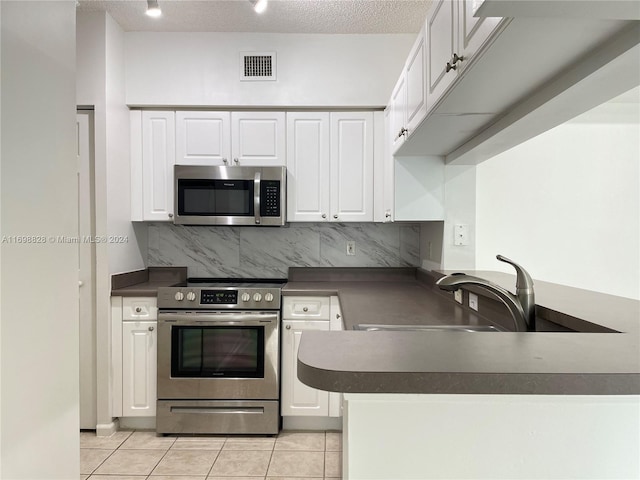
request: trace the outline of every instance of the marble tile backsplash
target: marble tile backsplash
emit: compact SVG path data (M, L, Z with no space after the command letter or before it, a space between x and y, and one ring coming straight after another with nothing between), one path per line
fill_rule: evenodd
M399 267L420 265L419 240L420 230L417 224L390 224L358 223L338 224L291 223L284 227L193 227L159 223L151 223L148 228L148 266L187 266L189 277L231 277L286 278L289 267ZM355 241L355 255L349 257L346 253L346 241Z

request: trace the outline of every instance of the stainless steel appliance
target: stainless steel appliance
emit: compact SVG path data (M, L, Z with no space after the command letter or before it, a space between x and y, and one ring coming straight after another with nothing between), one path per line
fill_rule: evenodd
M167 287L158 289L158 319L157 410L156 427L157 433L222 434L277 434L280 426L279 405L279 330L282 281L211 281L204 279L191 279L186 287Z
M233 225L280 226L286 224L286 167L204 166L184 166L176 165L174 169L175 194L174 199L174 223L189 225Z

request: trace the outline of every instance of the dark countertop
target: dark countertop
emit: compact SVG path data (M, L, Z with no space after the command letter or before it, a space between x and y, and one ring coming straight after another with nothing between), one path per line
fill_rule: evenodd
M111 296L142 297L153 297L157 296L157 291L159 287L179 286L185 284L187 279L187 267L149 267L148 269L114 275L112 277L112 287Z
M282 295L338 295L346 332L309 331L303 333L298 356L298 376L306 384L323 390L357 393L535 394L640 394L640 301L538 281L535 281L538 314L582 332L614 330L624 333L509 332L505 333L475 332L379 332L347 331L360 323L411 324L489 324L489 320L454 303L448 294L436 290L425 278L433 278L420 271L417 279L408 275L387 279L363 269L360 282L352 268L346 281L334 272L318 270L315 282L309 268L304 275L297 275L292 268ZM486 278L513 291L515 284L515 276L497 272L469 272L469 274Z

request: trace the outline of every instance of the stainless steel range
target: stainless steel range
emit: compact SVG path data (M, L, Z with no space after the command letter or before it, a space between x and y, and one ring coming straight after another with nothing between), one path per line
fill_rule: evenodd
M279 330L282 280L190 279L187 287L167 287L158 289L158 319L157 410L156 427L157 433L241 434L277 434L279 430Z

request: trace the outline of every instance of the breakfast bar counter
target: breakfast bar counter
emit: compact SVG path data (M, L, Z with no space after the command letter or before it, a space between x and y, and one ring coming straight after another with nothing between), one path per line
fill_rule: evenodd
M303 333L298 356L298 377L307 385L324 390L351 393L547 394L570 395L640 395L640 302L633 300L539 281L535 282L539 316L576 331L500 332L395 331L352 331L356 324L381 324L484 325L493 323L494 318L486 318L454 302L451 294L439 291L433 284L433 279L449 272L430 273L413 269L413 278L409 272L386 279L376 279L376 269L363 269L358 279L357 269L345 269L349 276L343 280L334 272L342 269L304 269L303 281L297 280L296 269L291 269L289 283L283 288L283 295L338 295L342 311L345 332L310 331ZM496 272L468 272L513 290L515 276Z

